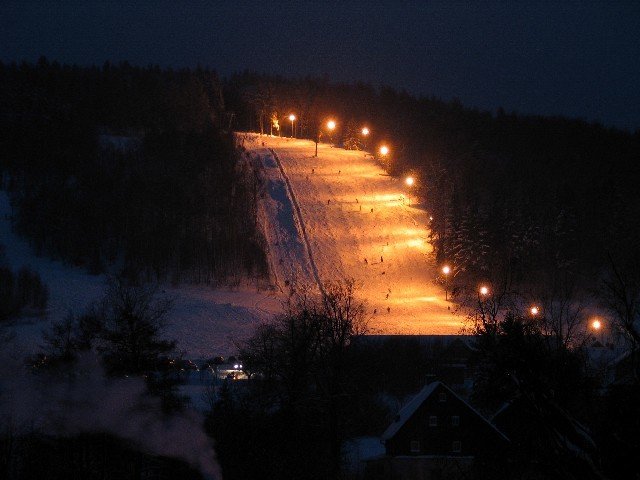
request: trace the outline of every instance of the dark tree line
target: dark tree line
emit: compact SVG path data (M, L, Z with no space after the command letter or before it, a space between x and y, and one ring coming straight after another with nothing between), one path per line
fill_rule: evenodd
M420 98L385 87L377 89L365 84L334 84L322 79L289 79L246 72L227 80L225 95L227 108L237 113L238 128L270 132L263 124L274 115L281 120L292 110L298 117L300 136L313 139L323 118L335 115L342 130L333 137L348 148L360 148L363 138L359 138L354 125L367 125L372 129L366 145L372 150L383 140L391 145L391 159L383 165L393 174L417 172L419 193L432 217L431 233L438 261L451 263L459 283L485 278L493 271L507 269L519 283L536 283L551 271L565 271L580 281L600 275L607 264L608 251L623 257L634 256L633 247L640 239L640 195L636 187L640 179L640 132L629 133L578 120L556 117L523 116L500 109L494 114L464 107L456 100L447 102L434 98Z
M236 392L227 384L223 389L210 417L211 433L216 442L216 449L225 479L235 479L264 477L275 478L340 478L342 451L342 444L347 437L355 408L350 402L357 396L351 384L355 372L350 366L350 347L354 338L366 330L364 306L354 298L354 282L326 284L323 299L314 298L300 289L288 306L287 311L270 323L259 326L251 337L240 348L243 366L251 378L245 391Z
M38 273L33 271L27 267L23 267L16 272L5 264L4 251L4 246L0 244L0 323L18 317L23 314L28 313L42 314L47 307L49 292L47 287L42 281Z
M13 206L15 230L29 239L36 251L100 272L117 263L130 278L140 275L150 278L209 283L232 282L243 276L259 278L267 273L262 236L256 225L256 180L235 150L232 134L223 130L226 120L220 83L214 71L202 70L161 70L157 67L139 68L125 64L86 68L64 66L41 59L37 65L0 65L0 145L4 187L8 190Z
M115 478L127 480L155 479L159 480L168 478L190 480L199 480L204 477L197 471L182 461L166 457L161 457L142 451L138 447L112 435L104 433L88 433L70 437L57 437L35 433L26 435L10 435L0 438L0 470L7 479L20 480L85 478Z

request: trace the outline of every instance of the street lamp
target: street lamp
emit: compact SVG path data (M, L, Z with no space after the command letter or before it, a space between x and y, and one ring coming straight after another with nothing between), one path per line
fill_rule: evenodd
M603 324L600 319L596 318L594 318L591 322L590 326L594 332L594 340L599 341L601 342L599 343L604 343L602 337L601 331L603 327Z
M534 305L530 307L530 313L533 318L537 317L540 312L539 307L538 307Z
M413 186L415 182L415 180L412 176L408 176L407 178L406 176L405 182L409 187Z
M322 124L320 124L318 128L315 145L315 155L313 156L317 157L318 155L318 144L320 140L322 133ZM326 127L329 131L333 131L336 127L336 122L333 120L328 120L326 123Z
M362 145L362 149L365 150L368 148L367 136L368 137L370 133L370 129L368 127L364 126L363 126L361 130L362 138L363 136ZM367 154L365 152L365 158Z
M290 114L289 117L288 117L291 122L291 138L295 137L294 136L294 121L296 120L296 116L294 114Z
M486 297L489 293L489 289L488 287L483 285L479 289L479 294L484 297Z
M388 155L390 150L389 149L386 145L382 145L379 150L381 155L385 156Z
M449 300L448 299L448 277L451 272L451 268L447 265L442 266L442 272L445 276L445 301Z

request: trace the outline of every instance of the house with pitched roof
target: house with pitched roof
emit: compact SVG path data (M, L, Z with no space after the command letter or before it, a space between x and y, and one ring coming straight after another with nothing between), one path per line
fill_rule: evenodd
M436 381L424 387L397 415L382 436L385 449L385 455L369 460L366 472L366 478L391 478L405 480L421 480L445 478L464 474L474 468L478 461L485 462L505 458L510 443L506 436L444 383Z

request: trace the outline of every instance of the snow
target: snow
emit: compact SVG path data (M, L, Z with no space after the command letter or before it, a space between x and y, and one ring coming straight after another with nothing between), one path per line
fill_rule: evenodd
M366 301L372 333L393 334L458 334L462 326L462 319L447 308L452 305L444 300L444 290L433 283L437 272L428 238L429 214L415 205L417 200L401 179L388 176L372 157L360 151L348 151L319 143L318 158L313 157L315 144L311 141L252 134L239 134L250 155L259 156L265 169L269 197L266 201L280 203L276 208L280 215L276 218L273 213L265 217L272 222L266 229L272 263L282 289L282 279L292 279L311 285L316 283L313 273L314 262L322 282L352 277L357 282L359 298ZM281 175L270 149L278 156L286 177ZM296 210L291 204L299 206L302 221L296 218ZM291 192L283 191L289 181ZM306 232L308 249L303 237Z
M353 278L358 288L357 295L366 302L370 318L371 333L445 335L458 334L463 320L448 310L443 290L432 282L437 273L428 239L428 213L415 206L416 200L401 180L387 175L373 159L362 152L348 151L319 144L319 158L313 158L315 144L309 141L244 134L239 134L248 149L248 156L261 165L266 183L266 193L259 206L259 215L269 246L269 258L275 290L261 290L248 286L231 289L216 289L206 286L162 286L163 293L174 299L174 307L169 316L165 336L177 340L177 347L188 358L205 358L217 355L227 356L236 353L235 342L247 337L259 323L267 321L282 310L282 304L290 290L287 284L303 283L311 286L331 280ZM92 303L102 298L107 282L105 275L93 276L82 269L57 261L35 256L27 241L16 236L11 230L11 208L6 193L0 190L0 244L5 245L7 263L15 270L27 265L40 274L51 293L46 318L21 319L10 328L16 334L15 343L24 354L33 353L41 342L41 332L70 313L80 314ZM105 139L119 146L127 143L116 137Z
M396 416L395 420L387 429L383 434L381 438L386 441L394 437L402 427L414 414L418 409L434 392L441 385L450 396L454 397L464 404L490 427L498 433L503 438L507 441L510 440L481 414L467 402L458 395L445 384L439 381L435 381L427 385L401 409Z
M256 325L271 318L275 314L281 311L281 300L273 292L257 290L245 287L234 290L188 285L176 287L164 285L161 293L174 299L174 305L169 315L164 337L177 340L177 349L185 353L186 358L206 358L218 355L228 356L237 353L234 342L250 335ZM6 262L14 270L27 266L38 273L49 288L50 296L46 318L35 318L21 319L9 328L15 334L14 347L17 355L27 355L35 352L42 341L42 332L54 322L60 321L71 312L79 315L93 302L98 301L103 297L107 282L106 275L89 275L86 270L41 257L35 256L27 241L16 236L11 230L11 209L6 192L0 190L0 244L5 245Z
M434 391L441 383L436 381L427 385L400 410L394 421L383 434L381 438L386 441L394 437L400 429L411 417L424 402Z
M378 457L384 456L385 452L385 448L379 437L356 437L345 442L343 446L343 451L348 471L358 474L363 474L365 469L365 462Z

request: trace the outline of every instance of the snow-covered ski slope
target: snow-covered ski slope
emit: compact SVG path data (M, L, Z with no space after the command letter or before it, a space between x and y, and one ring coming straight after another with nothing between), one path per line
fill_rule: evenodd
M415 206L416 199L400 179L388 176L372 158L360 152L343 150L324 144L319 145L318 158L314 157L315 144L310 141L239 133L238 139L263 166L267 181L264 208L271 263L279 286L285 292L292 283L316 284L315 269L321 282L349 278L355 279L360 298L366 301L372 332L389 334L457 334L462 326L462 317L453 314L444 298L444 290L433 283L436 273L431 246L428 242L428 213Z

